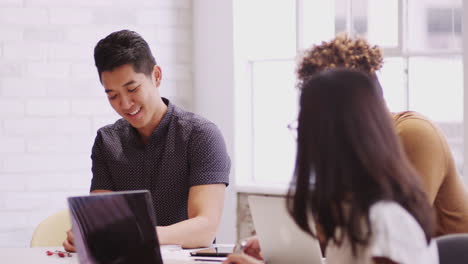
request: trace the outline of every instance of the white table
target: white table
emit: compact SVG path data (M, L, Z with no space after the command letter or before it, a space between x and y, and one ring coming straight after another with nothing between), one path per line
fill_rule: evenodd
M72 253L72 257L66 257L62 258L56 255L47 256L46 251L49 250L53 252L56 250L64 250L60 247L38 247L34 248L0 248L0 263L5 264L79 264L76 253ZM182 250L172 246L161 246L161 251L164 263L165 264L183 264L187 263L206 264L213 264L220 263L225 258L205 258L197 257L196 259L204 259L209 261L195 261L194 257L190 257L189 252L192 250ZM213 260L219 260L219 262L213 262Z

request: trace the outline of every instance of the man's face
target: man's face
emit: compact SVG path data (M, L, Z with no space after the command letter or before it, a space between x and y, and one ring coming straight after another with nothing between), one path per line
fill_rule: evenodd
M143 73L136 73L131 65L127 64L116 68L111 71L105 71L101 73L101 81L104 87L110 103L116 112L130 123L134 127L140 131L147 129L154 129L154 119L157 109L156 104L157 100L160 96L157 87L160 85L161 73L159 66L155 66L151 76L147 76Z

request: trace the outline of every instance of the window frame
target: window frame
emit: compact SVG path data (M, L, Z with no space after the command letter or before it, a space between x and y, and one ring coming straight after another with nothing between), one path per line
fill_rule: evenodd
M408 0L396 0L398 3L398 43L396 47L381 47L386 57L399 58L403 59L405 67L403 70L404 78L404 108L408 110L410 108L409 63L410 58L415 57L432 57L459 56L463 58L464 77L468 74L464 66L468 61L468 55L464 51L463 44L461 49L438 50L412 51L407 47L409 26L408 11ZM253 143L255 126L253 115L254 103L253 88L253 64L260 62L275 62L295 60L295 57L282 57L265 59L259 58L248 58L245 62L246 68L248 73L244 76L248 79L247 84L250 90L249 99L237 98L249 103L250 113L251 115L248 123L250 128L250 156L252 160L247 165L248 174L244 167L242 176L237 174L238 187L242 190L247 190L251 192L253 186L260 183L273 193L283 192L288 183L280 184L273 184L263 181L259 181L255 176L255 148ZM296 53L298 54L308 47L302 47L302 30L303 2L308 0L295 0L296 20ZM353 15L352 0L346 0L346 28L348 34L353 35ZM468 28L468 22L464 14L468 14L468 9L467 5L462 4L462 28ZM468 97L465 92L463 102L464 110L464 114L468 112L468 108L465 103L468 101ZM468 153L464 151L464 167L467 167ZM468 43L466 34L462 31L463 43ZM463 122L464 129L468 132L468 124ZM464 148L468 147L468 141L464 139ZM466 81L464 84L464 90L468 89ZM237 159L239 165L243 159Z

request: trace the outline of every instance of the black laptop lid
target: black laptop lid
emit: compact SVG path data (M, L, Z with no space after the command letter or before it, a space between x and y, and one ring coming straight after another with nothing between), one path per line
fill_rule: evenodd
M127 191L125 192L117 192L97 194L87 196L69 197L68 201L72 220L75 245L78 255L81 264L129 264L133 263L150 264L163 264L155 228L156 224L151 197L149 191Z

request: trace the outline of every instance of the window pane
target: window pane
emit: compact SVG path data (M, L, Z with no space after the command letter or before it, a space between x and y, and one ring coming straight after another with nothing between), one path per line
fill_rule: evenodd
M300 35L301 33L301 49L306 49L310 47L314 44L318 44L324 41L329 40L333 38L335 34L335 1L309 1L305 0L307 1L302 1L301 16L301 21L302 25Z
M461 49L462 45L461 25L462 9L462 0L446 0L442 1L430 0L420 0L418 1L408 1L408 46L410 50L417 51L431 50L454 49Z
M335 32L337 33L346 32L347 30L346 26L347 12L347 8L348 0L335 0Z
M352 8L351 13L352 11L353 27L353 34L356 34L360 36L367 36L368 28L368 11L367 0L353 0L351 2L352 4Z
M280 1L260 0L242 0L236 3L235 22L235 27L236 35L241 39L238 52L244 57L250 59L257 59L280 58L294 57L296 53L296 12L295 1L288 1L284 0Z
M352 34L357 35L363 36L365 37L367 33L367 0L335 0L335 33L348 32L348 23L352 22L352 28L350 28ZM348 15L351 15L352 21L348 21ZM350 3L351 7L349 5Z
M254 169L254 177L256 181L268 181L269 183L280 182L288 182L291 178L293 171L295 156L295 138L293 133L286 126L297 118L298 100L298 91L295 87L295 63L292 61L262 62L254 63L252 72L253 90L253 105Z
M377 73L380 83L381 84L386 102L390 111L394 112L398 112L406 110L406 95L405 88L404 61L402 58L385 58L383 67L380 72Z
M410 110L415 110L435 121L445 134L453 155L458 171L463 173L463 78L462 59L460 55L456 57L417 57L409 59L409 70Z
M371 43L378 45L382 47L398 47L398 0L368 0L368 13L367 11L368 18L368 38Z
M409 63L409 89L410 93L409 108L419 112L438 122L463 122L463 73L461 56L456 57L418 57L410 58Z

